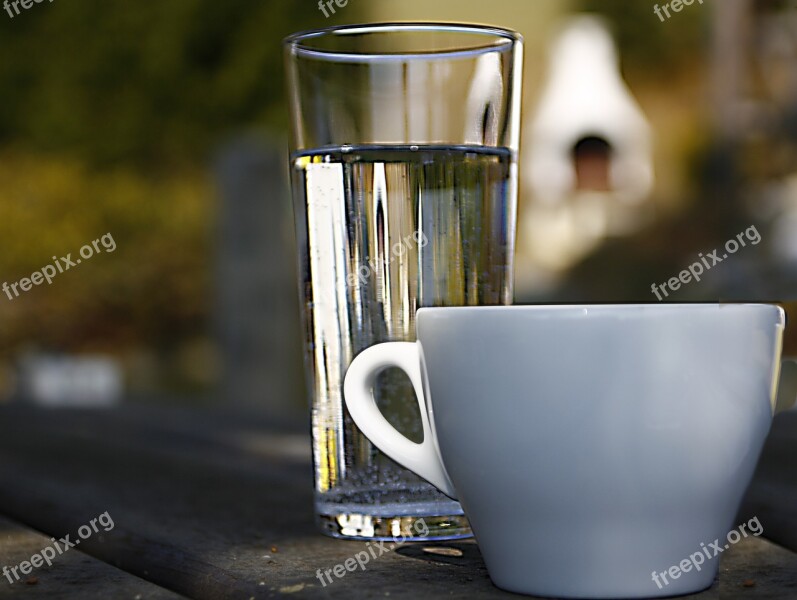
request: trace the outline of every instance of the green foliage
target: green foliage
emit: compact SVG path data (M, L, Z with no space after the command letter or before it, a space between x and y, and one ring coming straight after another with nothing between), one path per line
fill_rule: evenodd
M662 22L654 12L654 6L668 4L670 0L646 1L630 0L579 0L577 6L579 10L597 13L606 17L610 22L619 46L624 68L638 75L659 78L665 73L690 66L686 63L700 59L705 53L704 45L708 40L708 24L713 7L706 3L700 4L696 1L690 6L686 6L678 13L670 12L671 18Z
M208 337L213 288L214 185L207 170L220 143L246 130L263 129L282 134L288 126L281 40L294 31L331 25L309 0L181 0L125 2L59 0L36 4L12 18L0 9L0 223L0 282L15 283L70 252L75 259L81 247L110 232L118 247L113 253L102 253L11 301L0 291L0 397L8 363L27 347L63 352L102 351L122 357L143 355L169 377L180 379L179 369L170 368L183 357L195 357Z
M286 126L281 39L293 31L327 24L313 2L291 0L170 0L162 2L111 2L99 0L61 1L38 4L12 19L0 12L0 88L3 109L0 113L0 145L21 142L27 150L65 152L100 165L129 160L148 167L168 168L176 163L206 161L215 144L233 129L256 124L280 130Z
M20 158L5 154L0 159L0 239L4 241L0 258L0 282L14 283L71 252L72 261L78 258L81 247L110 232L117 248L108 253L102 245L99 253L68 270L12 300L0 293L0 358L8 358L11 351L30 342L41 348L62 351L85 350L118 350L122 347L145 346L162 349L171 347L200 328L206 318L212 293L209 278L210 257L211 185L197 172L174 174L163 180L147 180L127 169L117 168L102 174L91 173L78 163L64 159Z

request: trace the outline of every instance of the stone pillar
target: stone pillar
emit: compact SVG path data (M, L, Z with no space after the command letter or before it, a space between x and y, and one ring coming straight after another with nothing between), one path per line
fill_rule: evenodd
M246 136L235 140L221 150L216 163L219 198L217 246L215 323L223 370L221 381L222 402L232 406L280 417L301 415L306 409L302 365L296 266L296 255L287 171L287 149L285 144L253 136Z

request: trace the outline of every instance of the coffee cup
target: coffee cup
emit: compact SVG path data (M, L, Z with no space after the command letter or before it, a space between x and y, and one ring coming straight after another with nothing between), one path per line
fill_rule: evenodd
M420 475L463 506L494 584L509 591L549 597L582 598L658 597L694 593L713 584L720 557L709 559L660 586L652 575L663 572L728 534L754 469L775 412L785 314L779 306L760 304L651 304L421 308L416 314L417 343L384 343L366 349L352 362L345 379L345 399L350 414L363 433L388 456ZM412 382L419 404L424 438L418 444L401 435L380 413L371 390L380 371L393 367L403 370Z

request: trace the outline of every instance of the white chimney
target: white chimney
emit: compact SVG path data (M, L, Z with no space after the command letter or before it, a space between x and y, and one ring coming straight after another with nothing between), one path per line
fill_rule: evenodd
M550 58L548 80L532 123L529 143L526 148L529 159L526 171L536 202L554 204L562 202L576 190L577 179L573 154L577 144L585 138L600 138L607 143L611 152L609 174L610 193L622 202L629 204L640 203L650 193L653 182L653 172L650 128L641 110L621 76L617 51L611 35L601 20L591 16L578 16L570 20L552 46Z
M519 236L520 248L540 272L517 272L519 284L535 285L546 277L560 273L591 252L608 235L624 235L638 229L650 211L645 201L652 189L654 179L650 126L621 75L617 49L606 25L597 17L581 15L568 20L551 47L547 78L538 105L526 130L521 172L525 190L531 194L531 203L526 206Z

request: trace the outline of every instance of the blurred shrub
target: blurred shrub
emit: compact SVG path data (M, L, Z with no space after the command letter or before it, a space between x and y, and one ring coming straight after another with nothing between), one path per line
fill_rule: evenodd
M617 40L624 69L632 72L637 76L660 80L663 74L681 69L689 71L696 66L690 63L702 61L709 38L708 34L711 11L715 9L711 4L694 2L691 6L686 6L679 12L670 11L671 18L662 22L654 11L655 1L643 2L624 0L578 0L576 4L579 10L601 14L609 20ZM658 0L659 7L669 4L670 0Z
M27 340L34 340L39 348L54 350L107 350L141 344L164 349L200 328L208 313L209 292L211 185L199 171L186 170L158 178L146 178L129 168L118 167L102 173L92 172L76 160L21 156L6 153L0 157L0 223L0 282L15 282L70 252L75 261L82 246L111 232L117 248L109 253L100 245L100 252L76 266L10 301L5 293L0 294L0 359Z
M0 291L0 397L9 380L7 364L27 348L56 352L105 351L125 359L136 381L181 386L180 373L193 371L193 384L204 385L212 379L213 350L208 343L212 289L213 187L207 169L219 143L245 130L259 129L283 132L287 127L281 39L293 31L328 25L315 3L292 0L170 0L166 2L112 2L81 0L37 4L13 18L0 17L0 186L0 282L14 283L71 252L74 260L82 246L110 232L118 245L114 253L104 252L11 301Z
M163 169L188 160L205 160L215 143L231 129L253 124L283 130L285 123L281 38L295 30L326 24L315 3L292 0L170 0L166 2L110 2L99 0L39 4L11 20L4 12L0 21L0 93L3 109L0 113L0 146L13 140L30 149L64 152L98 163L125 161Z

